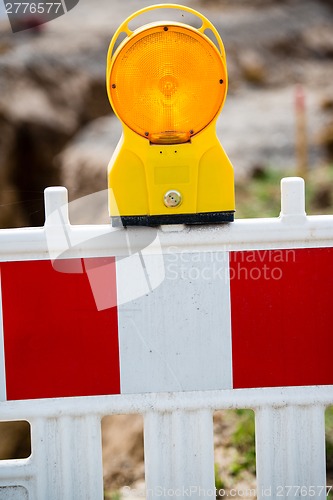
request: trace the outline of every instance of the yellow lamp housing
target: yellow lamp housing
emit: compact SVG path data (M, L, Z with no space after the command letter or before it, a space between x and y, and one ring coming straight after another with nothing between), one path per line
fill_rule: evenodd
M218 32L209 20L191 8L174 4L161 4L144 8L131 16L119 27L110 44L107 60L107 88L109 99L115 113L122 122L123 134L110 162L108 172L109 198L109 209L112 225L116 226L143 225L153 226L162 224L231 222L234 218L234 183L233 168L216 135L216 121L226 99L228 80L224 46ZM177 9L184 17L184 11L198 17L201 24L199 28L180 22L164 20L143 25L133 31L128 26L138 16L157 9ZM115 47L120 35L125 36L116 49ZM209 38L208 33L213 33L217 45Z

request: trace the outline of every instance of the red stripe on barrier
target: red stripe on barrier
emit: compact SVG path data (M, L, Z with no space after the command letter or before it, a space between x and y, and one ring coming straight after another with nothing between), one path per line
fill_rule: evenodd
M319 249L303 249L231 252L230 259L233 374L233 388L243 388L333 384L332 356L333 346L333 307L332 297L333 269L333 247Z
M116 304L116 275L114 258L69 259L56 261L56 271L50 261L29 261L1 263L1 273L7 396L8 400L112 394L120 394L120 382L117 307L97 309L94 296L103 294L103 288L111 306ZM92 290L90 280L97 289Z

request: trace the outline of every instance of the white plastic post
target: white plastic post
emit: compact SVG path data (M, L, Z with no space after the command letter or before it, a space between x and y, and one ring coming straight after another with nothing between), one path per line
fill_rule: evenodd
M291 177L287 178L283 178L281 181L281 215L282 220L290 220L295 221L295 217L298 220L306 217L305 206L305 186L304 179L297 177Z
M144 435L146 482L146 500L166 499L171 497L184 498L215 498L214 467L213 424L212 412L208 410L198 411L150 412L145 415L144 424L145 431Z
M68 207L68 190L64 187L59 186L57 187L52 187L46 188L44 192L45 212L45 224L50 225L69 224Z
M309 500L313 498L324 500L326 496L325 436L324 407L318 406L295 406L292 405L278 408L270 407L264 407L256 410L256 449L257 471L257 500L268 498L275 500L282 498L303 498Z
M77 499L84 500L103 499L101 426L100 417L93 415L82 416L74 417L64 416L57 419L37 419L32 421L32 458L38 472L36 479L36 487L35 494L32 498L36 500L72 500Z

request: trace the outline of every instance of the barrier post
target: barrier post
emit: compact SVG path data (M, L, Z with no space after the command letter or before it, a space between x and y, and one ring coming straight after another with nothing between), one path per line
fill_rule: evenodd
M147 499L152 500L159 498L185 498L190 495L194 498L215 498L214 467L213 424L211 411L203 409L198 411L148 412L145 416L144 436L145 453L146 487Z
M269 498L276 500L280 498L301 497L310 500L314 498L322 500L326 498L325 433L324 410L323 406L314 406L310 404L302 406L287 405L282 407L261 407L256 410L256 434L257 485L258 500Z
M32 498L54 500L71 500L76 499L89 500L103 498L103 485L101 423L99 416L91 415L74 417L65 415L58 418L37 418L32 421L32 440L33 460L37 471L35 493Z

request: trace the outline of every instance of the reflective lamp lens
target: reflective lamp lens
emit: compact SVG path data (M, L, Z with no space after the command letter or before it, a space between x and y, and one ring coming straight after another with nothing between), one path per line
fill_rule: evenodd
M224 83L226 79L225 70L220 56L214 45L202 34L186 27L176 26L156 26L144 30L127 41L117 55L111 70L110 80L111 98L114 109L122 121L134 131L154 143L171 144L187 142L193 134L197 133L207 126L218 113L223 103L226 87Z

